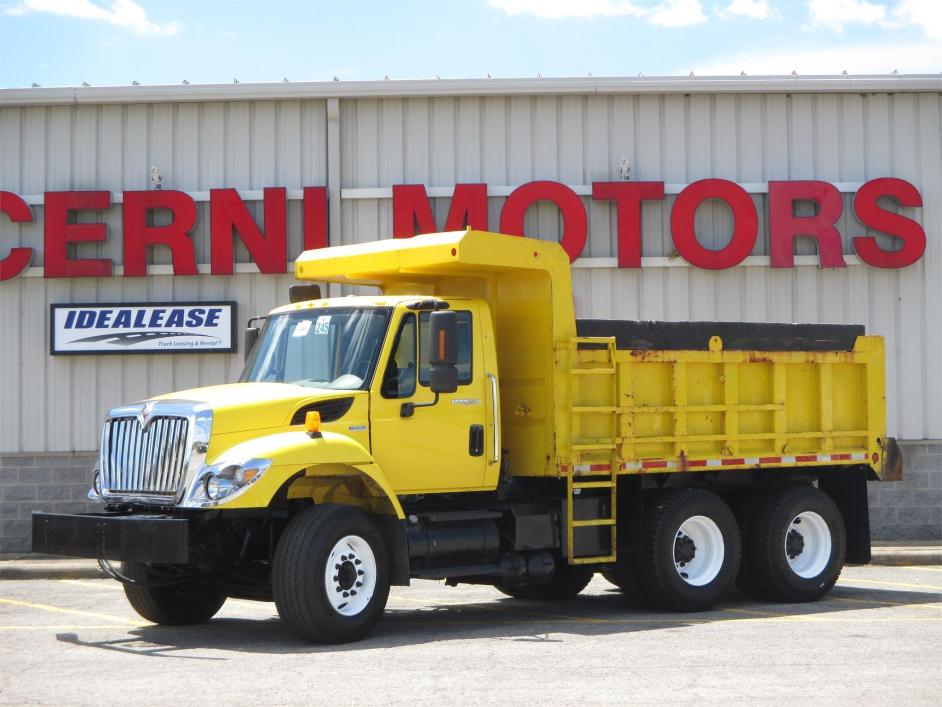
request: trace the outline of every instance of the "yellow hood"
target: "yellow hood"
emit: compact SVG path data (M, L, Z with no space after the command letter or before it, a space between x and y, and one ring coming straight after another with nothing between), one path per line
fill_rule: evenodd
M213 410L213 435L252 430L268 429L288 426L295 411L304 405L317 401L335 398L366 395L366 391L347 391L277 383L251 382L211 386L174 392L152 398L154 400L204 403Z

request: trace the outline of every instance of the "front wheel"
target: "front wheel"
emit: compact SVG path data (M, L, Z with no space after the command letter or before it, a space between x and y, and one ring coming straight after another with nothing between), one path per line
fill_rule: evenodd
M131 606L142 617L154 623L165 625L192 625L206 622L216 614L225 602L226 596L224 592L211 582L188 581L166 586L137 586L133 584L124 584L124 591ZM147 564L124 562L121 569L122 574L129 579L144 584L150 582L158 582L167 577L154 572Z
M645 551L638 559L637 565L646 596L656 605L665 609L680 611L700 611L708 609L728 593L735 581L739 567L741 547L738 527L733 513L724 501L713 493L698 489L687 489L663 497L648 513L645 520L646 544Z
M293 518L285 530L276 549L272 571L272 590L279 614L293 632L302 639L318 643L344 643L358 640L366 636L381 616L387 602L389 589L389 562L383 537L377 526L367 514L352 506L322 505L306 509Z
M786 602L805 602L817 600L829 592L838 579L844 563L846 538L842 516L832 499L824 492L811 486L794 486L780 489L772 493L758 509L748 543L746 559L755 578L761 594L769 598Z

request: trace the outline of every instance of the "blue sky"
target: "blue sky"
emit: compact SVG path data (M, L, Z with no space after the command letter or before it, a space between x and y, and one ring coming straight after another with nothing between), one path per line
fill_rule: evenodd
M0 0L0 87L101 85L200 83L274 81L355 80L421 78L580 76L688 75L749 74L798 74L935 73L942 71L942 0L807 0L799 3L776 0L566 0L340 1L105 0Z

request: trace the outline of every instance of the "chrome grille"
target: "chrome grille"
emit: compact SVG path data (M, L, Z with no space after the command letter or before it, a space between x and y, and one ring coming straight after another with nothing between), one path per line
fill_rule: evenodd
M104 495L175 496L180 488L186 471L188 451L187 442L189 421L186 417L168 416L153 416L145 429L136 417L120 417L109 420L103 429L100 465Z

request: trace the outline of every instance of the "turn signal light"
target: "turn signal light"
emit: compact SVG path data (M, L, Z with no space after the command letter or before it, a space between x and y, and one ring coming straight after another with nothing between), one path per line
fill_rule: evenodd
M321 425L321 419L319 411L307 411L305 418L305 426L308 433L312 435L319 434Z

